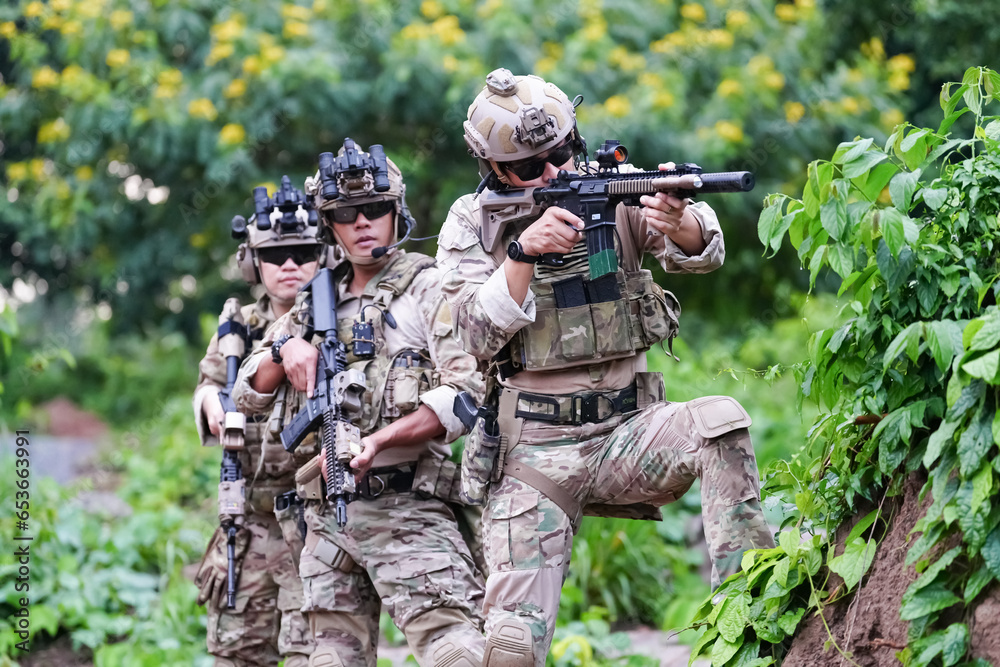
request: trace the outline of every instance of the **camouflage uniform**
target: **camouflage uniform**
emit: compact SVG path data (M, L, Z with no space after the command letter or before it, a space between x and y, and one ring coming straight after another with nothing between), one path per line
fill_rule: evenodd
M499 408L500 437L490 438L481 419L467 441L462 484L471 495L488 490L483 527L489 575L484 606L490 647L513 619L530 627L535 664L542 666L554 631L561 587L569 564L573 536L582 514L655 518L658 507L681 497L700 476L706 533L712 559L713 585L738 570L742 553L748 548L770 546L774 543L761 513L756 463L747 428L751 421L737 401L727 397L709 397L685 403L664 402L660 374L645 373L645 355L641 353L603 362L594 355L593 344L608 345L607 338L635 336L669 341L676 333L677 301L667 292L659 305L644 297L630 306L631 320L609 327L595 305L585 325L561 320L559 330L550 317L552 283L577 275L587 276L585 243L577 245L563 270L537 265L525 302L519 305L510 297L502 264L508 242L528 223L511 224L494 253L484 251L479 236L481 216L476 196L468 195L455 202L440 233L438 263L446 273L444 288L464 347L483 360L493 359L522 328L534 335L520 340L529 367L501 381ZM649 236L640 208L618 206L618 250L624 275L641 276L642 252L652 253L667 272L707 273L722 264L725 249L718 221L712 209L701 203L688 207L699 221L706 248L699 256L688 256L666 236ZM619 405L603 398L593 400L594 419L562 420L546 416L572 412L575 400L599 392L611 399L621 399L634 381L635 393ZM551 370L530 368L530 360L574 356L589 362ZM492 456L500 456L491 476Z
M481 631L482 578L456 522L455 508L440 497L455 496L457 470L447 473L448 444L465 430L452 410L456 391L468 390L478 402L483 397L483 383L474 358L463 351L452 334L450 312L440 293L440 274L430 258L423 258L423 266L402 293L391 297L388 307L398 328L382 327L382 314L373 307L365 311L365 317L376 319L376 357L366 361L348 355L349 366L364 370L368 387L364 412L358 424L364 436L425 404L433 410L446 430L446 436L419 445L386 450L375 457L373 469L359 487L370 491L347 506L348 524L339 530L330 504L309 500L306 512L309 533L300 566L307 615L317 641L317 656L330 646L347 667L375 667L381 602L407 639L419 665L438 665L450 645L470 647L480 657L484 641ZM345 344L351 342L351 326L363 305L380 302L380 289L399 268L423 257L397 249L381 272L370 281L360 299L347 291L351 273L338 274L338 329ZM284 334L303 335L298 306L265 333L265 347L256 351L243 365L233 394L238 406L251 412L267 410L274 395L255 392L249 384L265 354L268 343ZM404 369L391 367L391 362L406 350L416 350L431 363L416 371L422 391L404 398L399 392L407 381ZM288 388L288 418L299 410L304 395ZM437 482L421 477L421 466L429 461Z
M261 419L247 419L245 449L239 454L247 485L246 515L238 542L246 551L241 559L235 609L227 610L225 596L214 596L207 602L208 620L207 644L209 653L216 656L216 666L278 665L283 656L285 667L305 667L314 647L313 639L302 613L302 587L297 572L303 538L298 527L300 518L294 506L278 511L274 507L275 496L294 489L294 474L297 467L316 452L307 448L293 456L285 452L273 434L268 433L267 414ZM194 409L199 436L203 445L217 445L219 440L210 433L201 405L206 397L224 387L226 382L226 362L219 350L217 334L211 340L205 356L199 364L200 376L194 399ZM275 320L268 295L264 295L256 303L243 306L242 315L254 339L254 349L259 348L262 333ZM225 535L220 527L213 536L205 558L210 558L212 550L218 549L225 553ZM207 585L199 576L198 586Z

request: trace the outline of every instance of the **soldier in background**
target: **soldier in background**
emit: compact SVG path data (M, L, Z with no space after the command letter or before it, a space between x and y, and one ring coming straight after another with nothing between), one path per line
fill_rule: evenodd
M643 207L618 206L616 245L619 267L610 291L590 282L582 219L558 206L502 226L480 206L495 191L548 185L560 170L576 171L574 156L585 152L572 103L559 88L534 76L516 76L499 68L469 108L464 137L485 178L480 194L466 195L454 204L439 236L438 263L446 274L444 288L464 348L491 365L488 405L492 412L466 439L462 485L470 500L485 500L483 527L488 574L485 603L487 643L484 665L511 667L543 666L554 630L562 584L569 565L573 537L583 514L658 519L658 507L677 499L700 477L705 529L713 566L712 586L739 569L744 550L774 545L760 508L757 466L748 430L751 420L737 400L719 395L678 404L665 401L661 375L646 372L645 350L676 335L679 306L672 294L663 291L641 267L643 253L651 253L667 272L705 273L721 266L724 255L722 232L713 209L662 193L642 198ZM563 256L562 267L538 263L548 252Z
M314 667L375 667L381 604L403 632L418 663L424 667L479 667L485 642L481 632L483 582L456 522L458 467L446 460L451 452L448 444L465 431L454 411L456 392L467 391L480 402L484 387L475 358L463 351L453 336L450 312L440 292L441 276L432 258L395 248L414 225L405 202L405 188L400 171L376 145L364 153L348 138L338 157L321 155L319 180L306 186L315 193L324 236L347 257L335 274L339 339L348 346L348 368L362 370L367 388L362 416L355 422L362 434L363 453L350 463L357 475L359 494L347 507L347 525L337 527L334 503L326 503L319 476L300 476L300 495L310 498L305 515L309 529L300 567L305 599L303 608L318 645L309 663ZM309 310L298 306L266 332L264 344L242 366L234 393L238 405L250 412L267 411L280 387L288 387L289 415L296 413L315 385L319 341L302 339ZM361 353L365 342L375 344L372 354ZM388 189L376 190L378 179L387 179ZM357 326L369 328L356 338Z
M218 667L276 666L283 657L285 667L305 667L315 643L300 609L303 602L298 567L302 544L300 508L294 501L294 474L298 466L317 452L305 446L294 456L284 451L265 414L247 420L244 449L238 456L246 482L245 519L235 535L238 585L234 609L227 608L227 537L220 527L213 535L196 578L200 604L206 604L208 613L207 646ZM287 175L283 180L284 203L291 216L284 221L277 205L264 211L269 229L260 229L255 218L241 224L246 237L236 253L242 276L250 285L260 285L264 290L257 302L241 307L249 347L259 348L265 329L293 307L297 292L315 273L320 260L326 261L327 249L317 238L316 215L301 191L292 189ZM199 365L199 379L194 398L194 412L202 445L218 445L224 413L218 392L226 385L226 365L216 333Z

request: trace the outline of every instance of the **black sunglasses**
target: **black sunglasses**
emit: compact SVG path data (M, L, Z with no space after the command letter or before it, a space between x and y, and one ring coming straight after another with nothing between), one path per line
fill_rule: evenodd
M296 265L301 266L308 263L317 261L320 253L321 245L317 244L310 244L308 245L299 245L258 248L257 254L260 261L270 264L281 266L290 258Z
M543 174L548 163L560 168L576 154L572 140L559 146L553 149L545 157L534 157L518 161L499 163L500 167L524 181L534 180Z
M345 224L354 223L357 218L359 212L370 221L377 219L393 211L395 206L393 201L386 200L354 206L342 206L332 209L332 221L339 224Z

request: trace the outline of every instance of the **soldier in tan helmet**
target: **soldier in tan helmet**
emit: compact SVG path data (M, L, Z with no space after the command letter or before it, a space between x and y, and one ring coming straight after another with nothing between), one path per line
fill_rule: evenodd
M457 392L465 391L481 402L485 387L475 358L463 351L452 333L451 313L440 291L441 275L431 257L397 248L414 224L407 207L402 175L377 144L364 151L348 138L338 156L321 154L319 176L306 186L315 195L324 235L347 258L333 274L339 339L347 346L347 373L360 370L365 388L361 415L353 424L359 428L364 451L352 461L359 495L346 506L346 525L338 526L336 504L328 501L318 472L300 475L300 494L307 498L306 519L309 528L300 568L305 600L303 608L318 644L309 664L313 667L376 667L380 607L385 609L402 632L421 667L480 667L483 652L482 615L483 580L457 521L458 467L445 459L451 454L448 444L465 431L454 409ZM309 308L298 306L268 331L264 344L243 366L234 392L237 404L251 412L268 410L279 387L288 387L286 414L294 415L315 386L319 340L302 338Z
M610 296L589 281L584 222L570 211L554 206L519 219L513 206L487 208L483 200L499 201L508 189L548 185L560 170L577 171L574 156L584 152L572 103L558 87L535 76L517 76L498 68L469 108L464 137L485 178L479 194L464 195L453 205L439 236L438 263L447 274L444 288L464 348L491 366L487 405L465 445L462 484L468 499L485 501L483 530L489 574L485 602L487 644L484 665L495 667L543 666L552 639L562 584L569 565L573 536L583 515L658 518L660 506L678 499L701 477L704 524L711 555L713 586L738 570L744 550L774 545L760 508L758 472L749 433L750 417L735 399L716 395L684 403L667 402L661 374L646 372L645 349L675 336L680 308L674 296L658 287L640 264L644 253L652 254L667 272L705 273L721 266L724 255L722 232L713 209L662 193L641 198L642 207L618 206L616 220L617 287ZM549 252L563 256L561 267L537 263Z
M227 536L222 527L214 533L197 575L200 602L208 607L207 646L219 667L277 666L283 657L285 667L305 667L315 644L301 612L302 587L296 570L304 539L300 532L300 506L287 501L294 496L294 475L297 468L316 452L305 447L294 456L284 451L269 428L268 414L246 420L244 442L236 457L245 494L238 492L234 500L242 505L237 517L223 517L223 522L236 521L234 554L236 594L232 609L227 598L228 570ZM254 190L257 213L248 223L241 217L234 218L234 234L245 237L236 255L243 278L251 285L259 285L263 292L256 302L244 305L232 323L246 323L237 336L240 350L260 347L265 329L294 305L296 294L326 260L326 248L317 237L317 215L301 191L292 188L287 175L272 200L264 187ZM193 400L198 432L203 445L218 445L225 416L219 395L227 383L227 364L218 334L213 337L199 366L199 380Z

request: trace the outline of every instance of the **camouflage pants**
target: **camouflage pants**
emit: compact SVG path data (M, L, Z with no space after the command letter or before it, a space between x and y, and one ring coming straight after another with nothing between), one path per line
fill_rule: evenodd
M302 603L302 586L296 570L302 546L297 521L297 511L294 506L274 515L258 512L247 514L243 528L249 531L250 539L239 576L235 610L212 604L208 605L208 627L207 638L208 652L216 657L216 664L231 667L270 665L277 666L284 656L284 667L306 667L314 646L312 635L300 610Z
M434 498L422 499L412 494L389 491L371 500L356 500L348 506L348 524L340 530L325 504L310 502L305 515L310 531L347 553L356 563L348 573L317 559L306 546L302 553L300 570L305 602L302 608L314 633L318 649L332 647L347 667L375 667L381 604L404 634L413 653L421 667L433 664L430 657L438 640L458 642L482 656L485 641L481 632L483 585L449 504Z
M712 561L713 586L739 569L742 555L746 549L773 546L773 539L761 513L756 462L747 428L739 428L709 439L699 434L692 403L655 403L623 422L621 416L596 425L560 426L525 420L518 445L508 453L508 461L518 461L545 473L583 505L592 503L624 505L642 502L660 506L680 498L700 476L705 530ZM561 587L569 565L574 529L568 516L548 496L507 474L491 488L484 515L486 560L490 569L484 605L487 636L500 621L515 618L531 627L536 665L542 667L554 632Z

